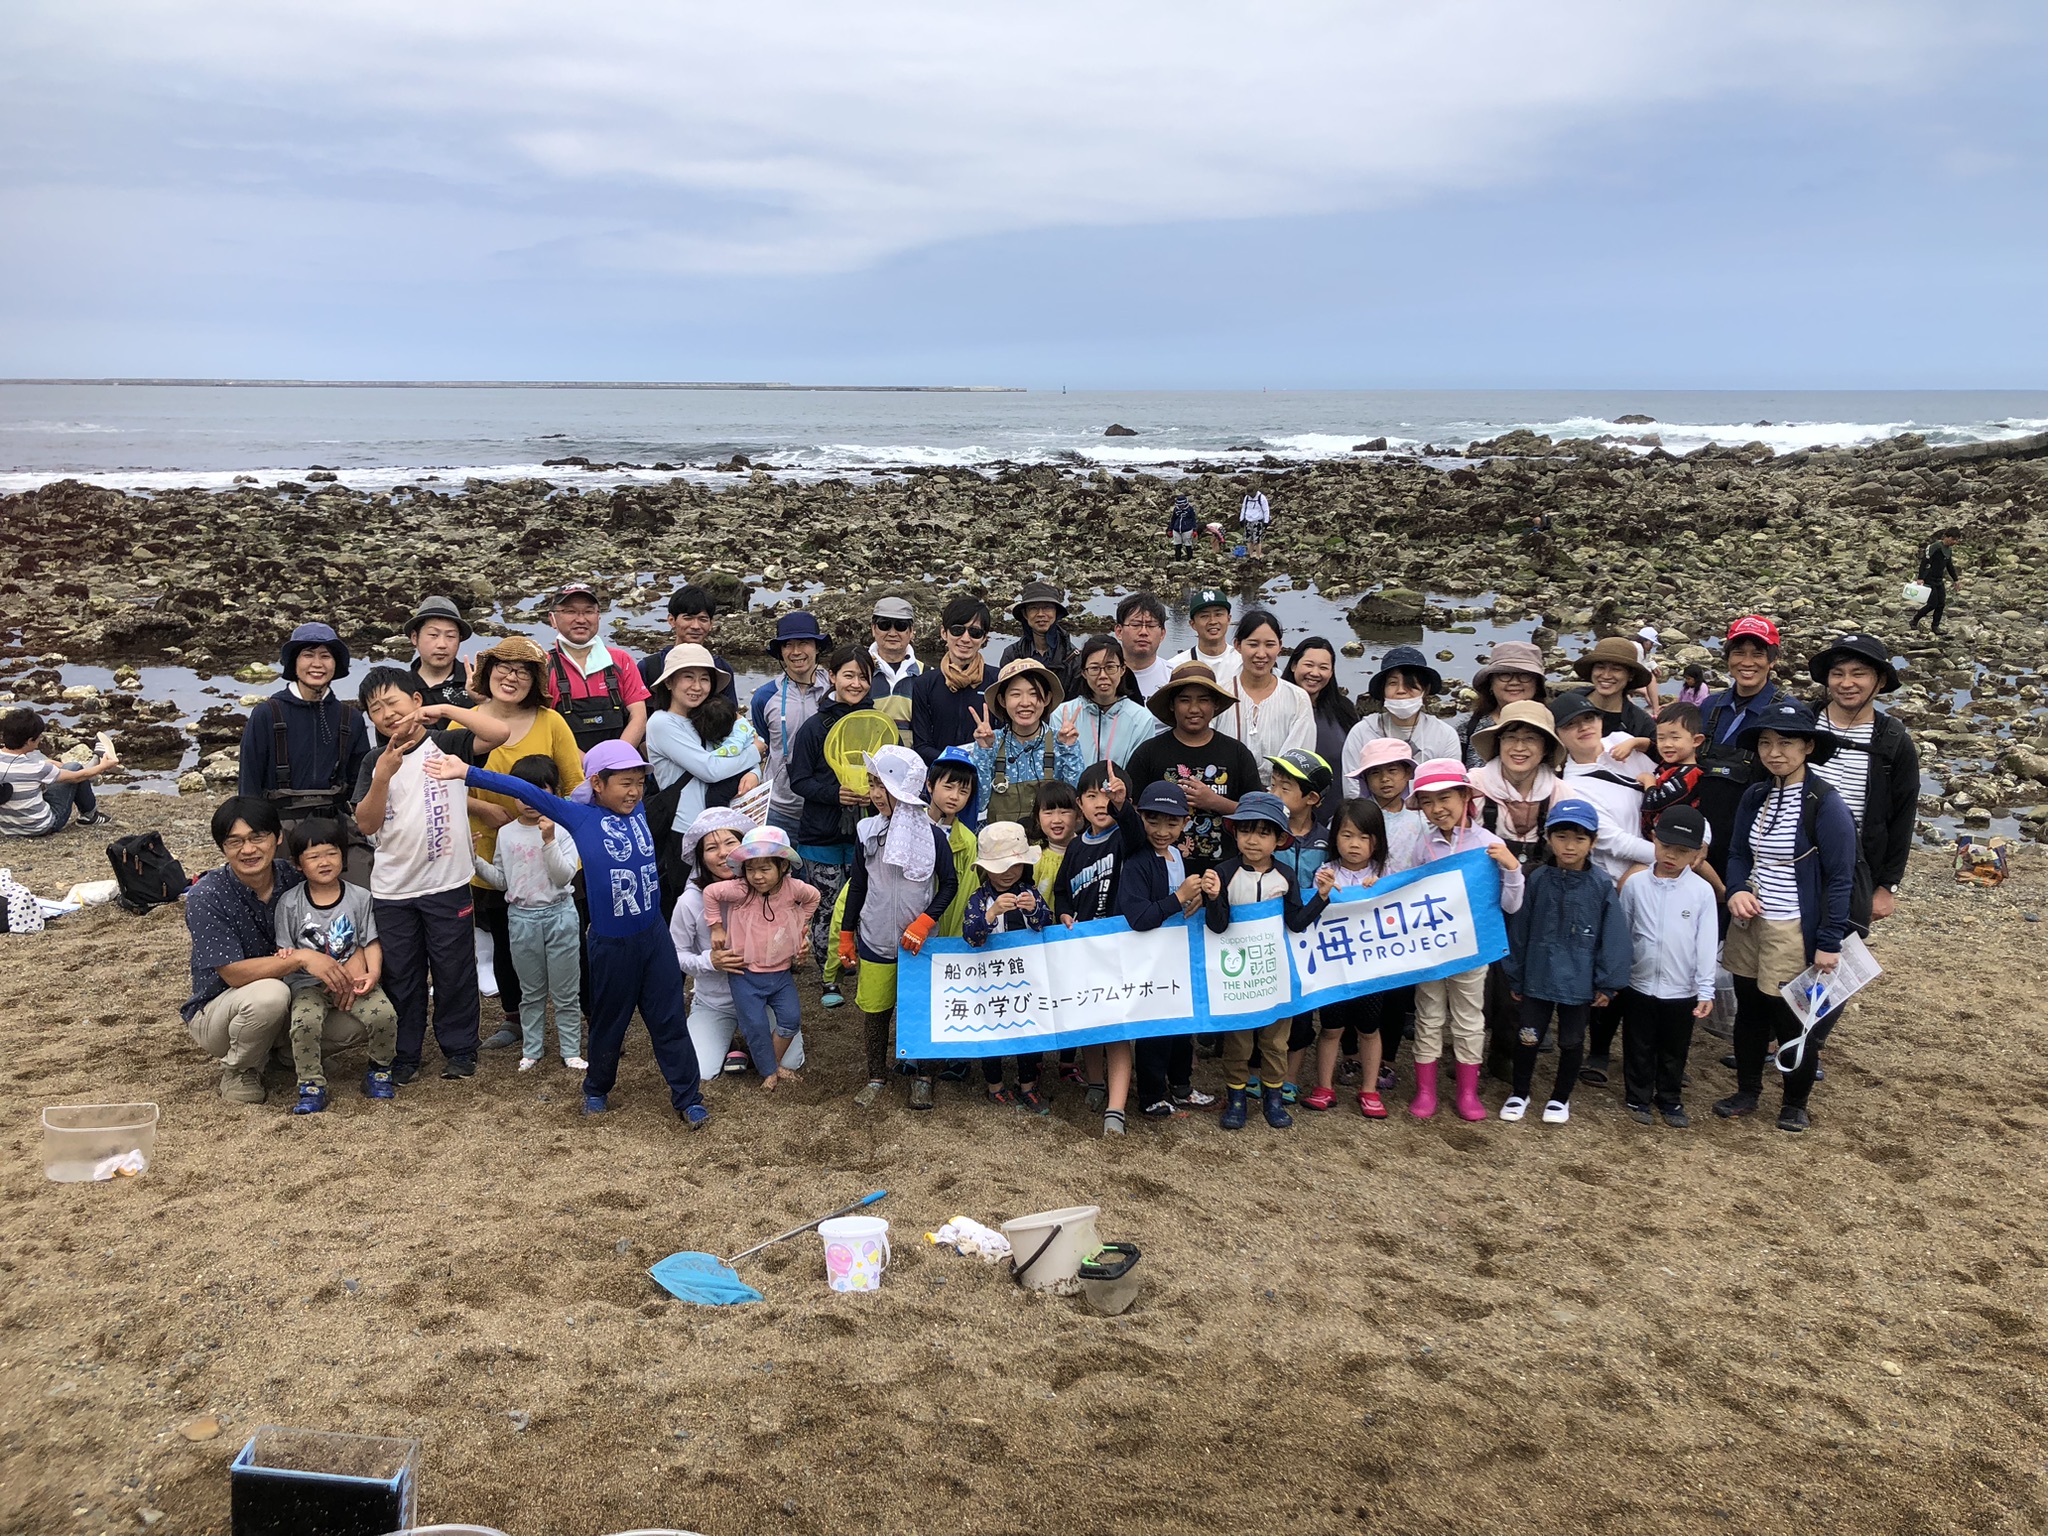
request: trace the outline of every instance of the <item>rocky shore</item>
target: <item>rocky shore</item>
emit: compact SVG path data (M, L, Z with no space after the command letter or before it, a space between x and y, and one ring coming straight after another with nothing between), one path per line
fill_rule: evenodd
M760 654L777 609L802 598L828 627L857 631L874 594L909 588L928 612L956 591L977 591L1002 607L1022 579L1040 575L1081 595L1149 585L1170 595L1195 578L1251 590L1279 573L1348 605L1364 642L1385 643L1388 629L1445 628L1472 614L1540 621L1543 643L1654 623L1667 634L1667 658L1714 663L1710 642L1736 612L1769 612L1786 631L1785 678L1827 637L1853 627L1882 635L1911 665L1895 709L1914 729L1935 785L1922 809L1980 823L2011 807L2038 831L2048 820L2048 701L2040 673L2048 599L2048 436L1935 450L1909 435L1855 451L1773 454L1761 443L1685 455L1519 433L1427 459L1392 454L1251 470L1191 463L1168 475L1016 465L800 482L755 468L718 485L680 476L662 486L579 490L570 471L562 481L421 483L374 495L314 481L137 496L69 481L2 498L0 700L52 705L76 733L117 729L128 762L160 769L237 741L241 711L150 697L139 668L166 665L267 686L277 635L305 618L332 621L361 655L403 654L398 628L423 590L448 593L474 614L499 616L566 579L597 577L638 621L614 633L627 646L657 644L661 598L685 577L715 586L735 609L762 590L782 596L720 620L719 649L737 658ZM1253 478L1270 496L1276 516L1262 563L1207 552L1193 572L1172 564L1163 525L1174 492L1191 494L1204 521L1229 523ZM1934 527L1960 524L1964 581L1940 640L1907 631L1900 593ZM115 668L112 689L66 683L65 662ZM1552 652L1562 669L1577 643Z

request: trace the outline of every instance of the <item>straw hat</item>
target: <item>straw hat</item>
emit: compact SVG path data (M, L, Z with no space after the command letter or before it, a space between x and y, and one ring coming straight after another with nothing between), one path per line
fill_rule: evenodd
M990 873L999 873L1021 865L1035 865L1042 851L1030 843L1022 825L1014 822L995 822L985 825L980 834L976 866Z
M1552 744L1548 754L1553 766L1563 749L1556 730L1552 712L1545 704L1537 701L1517 701L1502 708L1491 725L1472 733L1471 744L1474 751L1485 761L1497 757L1499 736L1508 726L1521 725L1540 731Z
M1189 687L1197 687L1207 692L1215 702L1219 711L1236 704L1236 697L1217 683L1214 672L1206 663L1190 660L1176 667L1167 681L1158 688L1146 703L1153 714L1170 727L1173 723L1173 703L1179 692Z
M1029 657L1020 657L1004 665L985 693L986 707L992 721L999 726L1007 727L1009 723L1008 712L1004 704L1004 696L1009 685L1018 679L1027 677L1038 683L1047 696L1046 709L1047 714L1063 701L1064 691L1058 675L1044 663Z
M476 693L479 699L489 699L491 674L497 665L510 663L529 666L534 669L535 687L530 702L545 703L541 695L544 685L547 654L536 642L523 635L513 635L500 640L476 658Z
M1589 681L1594 667L1601 664L1611 664L1623 667L1629 672L1628 689L1645 687L1651 680L1651 673L1641 660L1641 654L1636 642L1617 636L1613 636L1601 640L1574 663L1573 670L1580 679Z
M718 679L720 675L729 681L732 675L728 667L722 663L704 646L694 643L678 643L669 648L661 671L653 686L657 688L665 688L679 671L691 668L708 670L714 674L712 685L715 692L719 686Z

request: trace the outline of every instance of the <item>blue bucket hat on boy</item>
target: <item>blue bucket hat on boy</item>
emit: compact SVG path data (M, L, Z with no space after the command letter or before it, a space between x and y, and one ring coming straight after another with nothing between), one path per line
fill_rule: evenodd
M1137 808L1141 814L1146 812L1177 817L1187 817L1190 813L1185 793L1176 785L1163 780L1156 780L1144 787L1138 798Z
M324 646L333 654L336 663L335 678L339 679L349 674L351 658L349 649L330 625L309 621L296 627L280 649L280 670L285 682L296 681L295 666L301 651L312 646Z
M770 654L779 659L784 643L794 640L810 640L822 646L830 639L819 626L816 617L808 610L798 609L782 616L777 621L775 633L767 648Z
M1266 791L1252 791L1241 797L1235 810L1224 819L1238 823L1264 822L1273 826L1285 837L1290 831L1290 819L1283 803L1278 796Z
M1559 802L1550 809L1545 819L1545 831L1551 831L1563 826L1575 827L1596 837L1599 829L1599 817L1597 809L1590 803L1581 799L1567 799Z
M1424 693L1435 694L1442 691L1442 676L1419 648L1401 644L1390 649L1383 656L1378 670L1368 682L1368 692L1375 700L1383 700L1387 680L1395 671L1405 671L1418 674L1424 678Z

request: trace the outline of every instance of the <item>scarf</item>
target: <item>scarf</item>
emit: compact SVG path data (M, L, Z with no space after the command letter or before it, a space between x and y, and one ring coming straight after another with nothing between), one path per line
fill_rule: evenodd
M873 815L861 820L855 830L863 846L878 838L882 839L881 862L900 869L911 883L922 884L932 878L936 865L936 848L932 822L923 807L897 802L890 816Z
M945 651L940 658L941 671L948 687L955 692L970 688L981 688L986 667L978 654L973 661L971 670L957 665L950 653Z
M1559 781L1547 766L1539 766L1527 793L1517 791L1510 782L1496 757L1472 772L1473 784L1480 794L1499 808L1498 830L1505 839L1525 843L1534 841L1537 835L1542 808L1557 790Z

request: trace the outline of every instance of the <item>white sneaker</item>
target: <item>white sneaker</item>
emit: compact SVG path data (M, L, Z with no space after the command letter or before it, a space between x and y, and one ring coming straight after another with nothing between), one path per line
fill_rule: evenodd
M563 1064L566 1069L577 1071L588 1071L589 1063L581 1056L563 1057Z
M1570 1103L1551 1100L1546 1104L1542 1114L1542 1122L1549 1124L1560 1124L1567 1123L1570 1117Z
M1522 1096L1511 1096L1504 1101L1499 1113L1499 1119L1509 1122L1518 1122L1524 1117L1529 1101Z
M523 1073L531 1070L539 1064L539 1059L522 1056L517 1069Z

